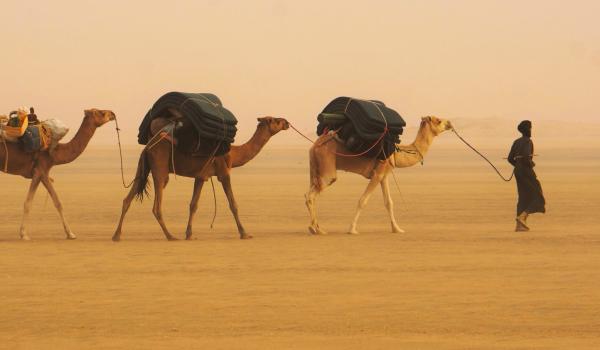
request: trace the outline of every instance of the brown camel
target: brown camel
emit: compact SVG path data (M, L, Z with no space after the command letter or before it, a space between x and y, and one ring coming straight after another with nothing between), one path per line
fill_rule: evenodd
M392 232L397 233L405 232L398 225L394 217L393 204L389 189L388 176L395 168L410 167L422 161L435 137L444 131L452 129L451 122L435 117L423 117L415 141L409 145L397 145L397 151L384 160L364 157L346 157L335 154L351 154L337 139L335 135L330 133L321 136L309 150L310 162L310 188L306 196L306 204L312 220L308 230L313 234L328 234L319 227L316 213L315 202L317 195L336 181L336 173L337 169L362 175L370 181L359 201L356 213L349 230L348 234L358 234L357 225L361 210L365 207L371 194L377 186L381 184L385 206L390 216Z
M112 240L119 241L121 237L124 218L133 200L137 195L141 201L146 191L148 174L152 173L155 194L154 203L152 211L168 240L177 240L168 230L163 219L161 206L164 189L168 182L169 174L173 172L173 164L174 164L176 176L195 178L193 193L189 209L189 218L186 233L186 240L192 239L192 222L203 185L211 176L216 176L221 183L229 203L230 209L235 219L241 240L253 237L244 230L238 214L238 207L233 194L230 179L231 168L242 166L255 157L262 149L269 139L280 131L289 129L289 123L283 118L264 117L258 119L259 123L255 132L248 142L238 146L232 145L230 151L224 155L215 157L205 156L194 156L187 152L183 152L172 146L171 141L162 138L154 147L146 147L141 154L134 182L130 191L123 201L122 214ZM151 128L153 136L172 121L166 118L158 118L153 121ZM170 159L173 151L174 159Z
M24 212L19 233L22 240L30 240L26 228L33 198L38 187L41 182L48 191L60 216L67 239L76 239L75 235L71 230L64 217L62 205L54 188L49 173L53 166L69 163L73 161L82 154L97 128L111 120L115 120L115 115L112 111L106 110L90 109L84 111L84 117L81 125L75 136L67 143L60 143L50 152L44 151L36 153L28 153L23 151L19 144L7 142L8 156L8 174L18 175L32 179L24 206ZM4 164L6 156L6 149L0 145L0 164Z

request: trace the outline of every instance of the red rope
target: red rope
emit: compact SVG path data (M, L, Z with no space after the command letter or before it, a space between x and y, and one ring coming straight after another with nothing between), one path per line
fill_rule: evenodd
M365 155L367 153L377 146L382 140L385 135L388 131L388 127L385 127L383 132L380 136L375 142L375 143L366 150L362 152L355 154L347 154L341 153L334 151L330 151L333 153L338 156L347 157L357 157ZM302 133L297 129L290 123L290 127L295 131L301 136L308 140L310 142L314 144L315 142L308 137ZM334 134L338 132L339 128L338 130L333 131Z

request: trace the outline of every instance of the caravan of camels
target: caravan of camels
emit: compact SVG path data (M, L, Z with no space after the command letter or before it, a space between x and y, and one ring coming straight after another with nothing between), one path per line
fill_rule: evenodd
M148 178L151 173L154 192L152 212L167 240L176 240L167 227L162 212L163 193L168 183L170 174L192 178L194 182L185 237L187 241L193 238L193 220L204 183L215 176L222 186L241 239L253 238L242 225L231 182L231 169L243 166L256 157L273 136L291 127L300 134L285 118L265 117L259 118L255 133L245 144L232 145L237 121L216 96L209 94L168 93L159 99L141 123L138 143L145 145L140 155L135 176L123 201L122 211L112 241L121 241L125 216L135 198L141 200L148 195ZM422 162L436 136L452 128L450 121L431 116L422 118L415 140L409 144L400 144L399 137L405 124L399 115L379 101L337 98L319 116L318 138L309 149L310 171L310 185L304 199L310 216L309 233L322 236L327 233L319 226L315 204L317 195L335 182L337 170L355 173L368 179L368 184L359 200L348 233L358 234L357 223L362 210L375 189L381 186L385 207L389 215L392 233L404 232L396 222L393 203L388 181L395 168L409 167ZM117 118L111 110L86 109L81 126L69 142L50 145L43 139L52 137L52 128L37 119L32 110L28 117L23 111L2 119L0 137L3 144L0 148L0 163L5 173L22 176L31 180L25 202L19 236L23 240L30 240L27 229L33 199L40 182L47 190L60 216L67 239L76 239L63 214L63 209L49 173L53 166L73 162L84 152L96 129ZM10 131L18 132L20 138L10 137ZM29 125L19 124L18 118ZM338 107L342 108L335 113L330 113ZM27 147L33 143L37 147Z

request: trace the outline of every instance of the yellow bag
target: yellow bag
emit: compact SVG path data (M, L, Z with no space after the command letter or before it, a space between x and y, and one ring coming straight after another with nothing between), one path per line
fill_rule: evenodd
M27 114L23 111L19 110L17 113L17 117L12 118L18 118L18 126L13 126L7 125L3 126L4 133L9 137L18 138L22 136L25 132L29 124L28 122L28 118ZM10 118L9 121L10 124Z
M51 144L52 138L52 132L50 128L43 124L39 124L40 131L41 149L42 150L47 150Z

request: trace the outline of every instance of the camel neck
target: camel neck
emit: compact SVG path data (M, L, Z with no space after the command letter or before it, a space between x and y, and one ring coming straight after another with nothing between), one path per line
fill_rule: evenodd
M76 159L85 150L97 127L91 117L85 116L81 125L76 134L68 143L58 145L51 155L55 165L69 163Z
M429 149L434 137L432 130L428 123L422 122L414 141L408 145L397 145L398 150L394 154L394 158L396 167L408 167L422 162Z
M242 145L238 146L232 146L230 153L232 161L232 166L237 167L241 166L245 164L254 158L262 149L272 136L266 127L259 125L257 129L251 138L247 142Z
M434 137L430 127L429 123L422 123L415 139L411 145L420 152L423 157L428 152L429 148L432 143Z

